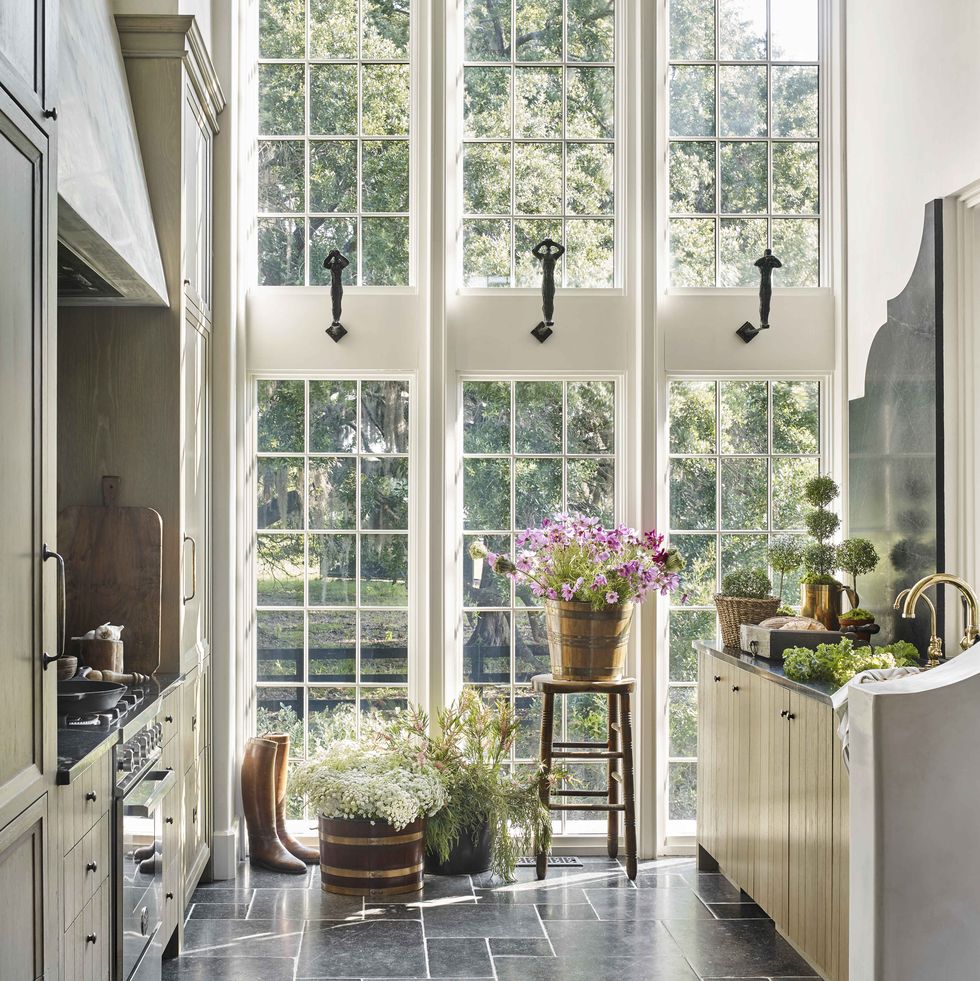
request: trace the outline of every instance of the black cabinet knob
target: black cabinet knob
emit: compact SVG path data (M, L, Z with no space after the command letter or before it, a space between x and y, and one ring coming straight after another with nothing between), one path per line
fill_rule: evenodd
M96 872L98 867L96 862L93 861L86 864L86 871Z
M56 107L52 107L47 109L44 109L42 113L43 117L48 119L57 120L58 116L58 112Z
M86 936L86 943L96 944L97 939L96 934L90 934Z
M786 716L788 721L792 721L796 718L795 714L794 714L790 712Z
M785 710L782 710L780 714L781 718L787 718L789 715L789 711L784 709Z
M174 821L173 817L166 817L165 819L165 823L172 825Z
M721 680L721 676L715 675L713 678L714 682L720 682Z
M733 691L731 692L737 692L740 690L739 686L735 685L733 685L731 690Z
M164 721L168 723L173 723L174 719L172 715L168 715L164 717Z
M174 896L175 895L171 892L167 892L166 895L166 899L169 900L173 900Z
M85 794L85 800L88 801L93 802L97 801L97 795L94 791L90 791Z

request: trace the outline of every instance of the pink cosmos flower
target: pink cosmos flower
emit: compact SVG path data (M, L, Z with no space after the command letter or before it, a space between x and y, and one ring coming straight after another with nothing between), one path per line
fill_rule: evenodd
M605 597L607 604L611 604L610 605L618 603L619 599L619 594L616 590L611 590L606 592Z

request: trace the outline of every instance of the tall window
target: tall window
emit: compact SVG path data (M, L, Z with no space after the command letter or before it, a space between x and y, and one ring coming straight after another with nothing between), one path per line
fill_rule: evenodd
M408 704L409 656L409 383L398 380L262 380L258 382L254 480L256 489L255 592L256 705L257 729L289 731L294 757L301 758L333 738L355 737L365 715L388 715Z
M821 471L820 388L818 381L779 381L671 381L669 388L669 521L671 541L688 560L684 580L690 603L669 612L668 754L669 780L668 816L671 822L694 822L696 806L697 716L697 659L691 644L698 639L715 640L716 620L713 598L727 572L748 568L768 569L767 546L773 534L803 534L802 490L807 480ZM790 574L781 585L784 603L799 605L799 576Z
M486 570L476 582L467 549L472 539L481 538L492 551L513 555L514 534L561 510L583 512L612 523L615 513L615 384L610 381L577 382L549 381L466 381L463 386L464 451L462 465L464 532L462 599L462 648L464 684L477 687L487 702L503 697L513 702L521 725L514 756L515 765L537 759L539 749L540 699L530 691L531 676L551 670L541 602L527 588ZM585 695L567 696L558 715L564 737L575 740L605 738L607 714L604 696ZM606 787L605 764L571 764L581 790ZM583 812L567 812L560 830L599 830L599 824Z
M768 246L784 263L775 280L781 286L816 287L820 280L820 62L818 12L819 0L716 0L674 0L670 0L668 110L669 238L671 285L681 287L738 287L758 284L758 272L752 265Z
M336 247L351 260L344 281L353 285L398 286L409 284L410 194L410 0L260 0L258 87L258 282L269 285L328 284L330 274L321 266L327 253Z
M540 282L540 267L529 251L547 236L566 245L558 284L573 287L608 287L614 285L615 263L615 0L464 0L464 55L462 113L462 282L469 287L533 286Z

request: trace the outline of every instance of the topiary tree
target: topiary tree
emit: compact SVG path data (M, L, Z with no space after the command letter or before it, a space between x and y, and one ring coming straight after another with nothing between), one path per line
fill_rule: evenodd
M779 574L779 582L778 597L781 604L783 597L784 576L795 571L800 567L803 560L804 544L799 536L783 535L775 538L771 541L768 550L768 557L769 563L773 570Z
M740 570L730 573L723 578L721 595L726 597L741 598L756 598L761 599L768 598L772 591L772 584L764 569Z
M867 539L857 537L844 540L837 549L837 566L851 576L851 587L857 594L857 576L869 573L875 569L879 560L879 556L873 543Z
M832 573L838 567L837 548L830 540L840 527L840 517L829 509L829 505L839 496L839 487L830 475L819 475L808 481L804 488L804 498L811 507L805 517L806 528L815 541L805 547L802 561L805 572L802 582L815 585L840 585Z

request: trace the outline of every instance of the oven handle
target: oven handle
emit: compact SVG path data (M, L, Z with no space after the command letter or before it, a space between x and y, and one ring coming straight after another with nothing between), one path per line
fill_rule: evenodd
M151 771L144 776L136 787L148 782L156 785L144 796L140 795L138 801L130 803L123 799L123 814L127 816L149 817L166 794L176 784L176 774L171 770L164 771Z

